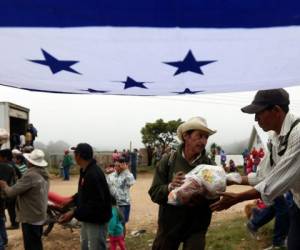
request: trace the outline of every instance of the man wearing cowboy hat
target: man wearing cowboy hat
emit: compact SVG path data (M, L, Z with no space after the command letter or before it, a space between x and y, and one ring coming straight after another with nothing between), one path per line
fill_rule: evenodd
M43 225L46 219L47 213L48 192L49 184L49 179L48 174L45 168L48 164L44 159L44 151L36 149L29 154L23 154L28 163L28 169L18 182L14 185L10 187L4 180L0 180L0 188L3 190L7 197L17 197L17 220L22 223L22 228L24 247L25 250L43 250L42 239L41 240L42 235Z
M174 250L179 248L180 243L184 243L184 250L203 250L205 247L205 235L211 219L211 212L209 208L210 202L204 198L197 196L193 197L190 204L181 206L175 206L167 204L168 195L171 190L182 185L184 179L184 175L195 167L200 164L208 164L212 165L213 163L206 155L205 147L207 143L208 137L216 132L208 127L205 119L201 117L193 117L179 126L177 130L177 135L182 143L174 154L166 155L160 162L156 169L151 188L149 191L152 201L159 204L158 228L156 238L154 241L152 250Z

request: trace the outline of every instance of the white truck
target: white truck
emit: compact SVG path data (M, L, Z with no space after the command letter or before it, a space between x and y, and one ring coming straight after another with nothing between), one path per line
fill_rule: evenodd
M8 102L0 102L0 128L4 128L5 129L9 132L10 136L10 140L6 143L2 145L2 148L10 148L12 145L13 141L13 135L25 135L28 123L29 123L29 109L16 104L15 104Z

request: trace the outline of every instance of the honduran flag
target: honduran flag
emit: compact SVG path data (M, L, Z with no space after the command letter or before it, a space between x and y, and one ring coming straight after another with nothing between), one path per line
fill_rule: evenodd
M39 0L2 0L0 4L0 84L26 90L61 93L152 96L243 91L300 85L300 0L164 0Z

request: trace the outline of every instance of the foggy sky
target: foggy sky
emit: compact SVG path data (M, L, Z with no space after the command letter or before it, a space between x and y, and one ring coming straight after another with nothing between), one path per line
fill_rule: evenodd
M215 142L220 145L228 144L249 138L254 121L254 115L248 115L241 112L240 108L250 103L254 96L255 92L244 92L234 93L189 95L169 97L143 97L121 96L87 95L70 95L52 94L24 91L0 86L0 101L12 102L30 109L30 120L38 130L38 136L37 140L47 144L50 141L64 140L71 145L75 145L80 142L87 142L100 150L124 149L129 147L131 141L133 149L143 147L140 130L147 122L153 122L161 117L165 121L179 119L186 120L194 116L202 116L207 119L208 127L216 129L217 133L209 138L208 144ZM300 115L300 87L285 88L290 94L291 103L290 108L293 113Z

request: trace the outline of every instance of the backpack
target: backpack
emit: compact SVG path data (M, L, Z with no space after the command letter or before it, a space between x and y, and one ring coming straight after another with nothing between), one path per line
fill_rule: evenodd
M173 152L169 153L167 165L167 171L169 180L172 180L173 176L173 173L172 173L175 167L175 165L176 155L177 151L171 151Z
M284 141L280 143L279 148L278 155L281 156L286 152L288 143L289 136L293 129L300 121L300 119L296 119L292 125L289 131L285 137ZM272 167L274 165L274 161L272 155L272 148L273 146L271 141L269 141L268 146L268 147L270 154L270 163Z

